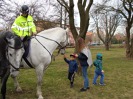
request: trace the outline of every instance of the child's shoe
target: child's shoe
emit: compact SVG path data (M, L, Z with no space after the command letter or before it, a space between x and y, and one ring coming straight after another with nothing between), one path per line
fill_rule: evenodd
M87 87L87 89L90 89L90 87Z
M81 87L80 92L84 92L88 90L84 88L82 88Z
M105 86L107 84L101 83L98 84L101 86Z
M97 83L93 83L93 85L97 85Z
M73 88L73 84L72 85L71 83L70 88Z

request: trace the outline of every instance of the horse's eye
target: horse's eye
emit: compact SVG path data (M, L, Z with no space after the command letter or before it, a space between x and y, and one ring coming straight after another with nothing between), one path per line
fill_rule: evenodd
M12 54L8 54L11 56L12 58Z

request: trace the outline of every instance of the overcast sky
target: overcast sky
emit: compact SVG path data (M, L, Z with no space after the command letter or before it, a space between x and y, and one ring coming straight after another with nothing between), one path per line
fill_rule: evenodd
M37 0L13 0L20 5L27 4L29 4ZM80 21L79 16L80 15L76 14L75 19L76 26L80 27L78 26L80 26ZM118 0L109 0L111 1L110 4L116 6L118 2ZM77 3L78 0L74 0L75 6L75 11L78 12ZM99 3L103 0L94 0L94 3ZM36 1L43 2L44 2L44 0L38 0ZM50 9L49 6L46 6L46 9ZM90 25L92 21L93 22L92 18L90 21ZM121 27L119 27L118 30L121 30ZM51 13L50 10L49 13ZM89 30L91 30L90 27ZM57 0L52 0L55 1ZM8 1L9 0L7 0L7 1Z
M27 4L30 5L30 3L35 2L33 1L37 1L35 0L11 0L13 1L20 5L26 4L27 6ZM76 26L80 27L79 26L80 22L79 15L77 13L75 16L75 22ZM74 0L75 6L74 8L76 12L78 12L77 3L78 0ZM49 10L49 14L48 12L47 15L45 16L47 16L52 13L54 12L50 11L50 9L53 9L51 7L47 6L46 7L47 10L45 11ZM100 0L94 0L94 3L102 1ZM44 0L37 0L38 2L44 2ZM52 0L50 1L57 2L57 0L56 0ZM7 1L9 0L5 0Z

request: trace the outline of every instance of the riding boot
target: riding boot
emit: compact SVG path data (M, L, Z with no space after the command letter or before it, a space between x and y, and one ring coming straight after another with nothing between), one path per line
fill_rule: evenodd
M23 38L24 50L25 48L25 51L29 44L29 40L32 38L30 36L26 36Z

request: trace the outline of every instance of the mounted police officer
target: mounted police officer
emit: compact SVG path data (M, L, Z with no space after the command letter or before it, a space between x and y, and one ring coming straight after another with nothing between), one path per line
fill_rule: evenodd
M19 36L23 39L26 37L26 38L36 34L36 27L33 21L32 15L31 17L29 14L29 7L26 5L24 5L22 6L20 12L21 10L21 15L16 18L11 28L14 33Z
M26 5L24 5L22 6L20 12L21 10L21 15L16 18L11 28L14 33L18 36L20 36L23 42L24 46L25 52L23 56L23 58L26 58L29 52L29 48L30 40L31 36L36 35L36 27L33 21L32 15L31 17L29 14L29 7Z

